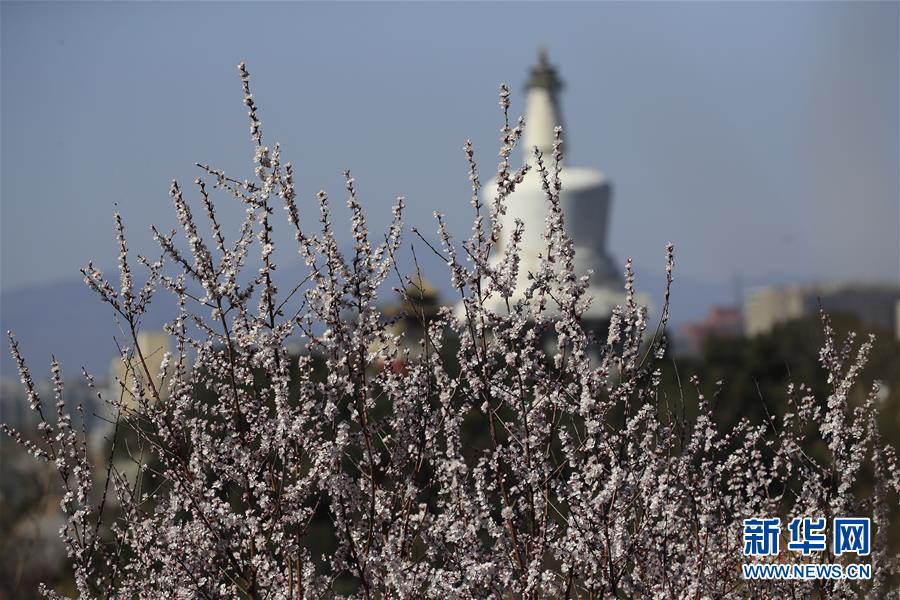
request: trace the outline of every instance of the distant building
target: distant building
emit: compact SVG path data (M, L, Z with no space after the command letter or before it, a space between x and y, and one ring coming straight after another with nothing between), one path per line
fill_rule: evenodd
M132 390L134 385L136 373L140 382L147 386L147 379L143 365L138 357L138 352L134 351L134 355L127 359L120 357L114 358L111 362L109 383L103 397L108 402L117 402L122 399L126 407L136 408ZM165 355L173 350L170 336L162 331L144 331L138 333L137 344L153 385L164 400L168 395L168 387L162 367ZM102 409L106 425L91 438L91 450L101 455L106 454L115 426L116 411L106 404ZM132 476L136 473L136 466L130 459L117 459L116 463L119 470ZM147 397L151 397L153 393L148 390Z
M31 410L24 386L20 381L0 380L0 421L20 430L24 435L33 435L36 431L35 427L41 420L37 412ZM97 390L88 386L83 377L76 373L72 373L65 380L63 398L77 430L81 428L81 415L76 408L79 404L82 406L86 429L89 433L98 427L102 427L103 423L96 415L104 414L103 404L97 396ZM54 391L51 381L39 378L35 383L35 389L41 399L45 417L55 423L56 415ZM0 433L0 445L7 442L8 438Z
M735 306L715 306L710 311L708 315L701 320L687 323L680 328L679 335L676 339L677 351L682 354L697 355L701 354L708 339L717 338L732 338L741 337L744 331L743 316L740 308Z
M161 397L165 397L167 392L165 383L160 376L163 359L166 353L171 352L171 341L169 335L161 331L151 331L149 332L140 332L137 339L140 352L144 359L147 370L151 375L151 380ZM110 398L117 400L123 392L124 383L124 400L129 401L136 371L143 382L147 381L143 366L138 358L139 353L135 352L133 357L128 360L118 357L113 359L111 365Z
M867 326L900 335L900 289L897 285L881 284L834 283L823 285L796 285L761 288L750 293L745 302L745 332L749 337L770 332L776 326L791 320L817 315L820 303L828 314L848 314L856 317Z
M422 277L418 275L409 280L405 285L405 294L401 294L396 303L386 306L382 312L388 321L386 333L391 336L398 336L399 346L391 340L388 344L388 348L399 350L399 355L392 365L378 364L379 368L389 367L399 372L405 365L403 354L408 351L410 359L420 359L424 349L421 343L425 338L425 327L438 316L441 305L438 291ZM375 352L380 348L380 342L373 342L370 346L370 351Z
M562 186L560 200L564 216L565 229L575 245L575 269L578 275L593 271L586 295L592 301L584 317L587 322L601 324L608 321L614 307L625 303L622 272L625 266L617 263L607 250L612 199L612 182L598 169L571 166L566 155L560 175ZM548 213L548 205L537 168L532 168L506 201L506 213L501 216L503 227L499 246L493 256L494 261L501 260L517 219L524 223L524 232L520 247L520 265L512 302L521 300L530 282L527 275L540 271L540 254L545 252L546 243L542 238ZM531 70L526 86L526 124L522 144L525 162L535 164L533 151L536 146L543 155L544 164L552 170L555 127L563 125L558 95L563 86L555 69L548 61L546 53L542 49L537 63ZM487 300L486 307L499 312L505 312L505 301L497 295ZM490 207L497 182L493 180L483 188L484 202ZM564 139L568 139L574 129L564 129ZM642 295L639 304L648 304L648 298Z
M23 385L17 380L0 380L0 421L18 429L23 430L39 423L39 418L35 412L30 410ZM7 439L5 435L0 434L0 445Z

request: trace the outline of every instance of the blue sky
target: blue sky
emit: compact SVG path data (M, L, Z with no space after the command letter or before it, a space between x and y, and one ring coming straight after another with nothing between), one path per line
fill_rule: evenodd
M745 283L847 279L898 281L900 274L898 19L898 3L368 3L2 3L2 173L0 195L0 286L5 291L72 276L89 260L114 266L115 248L111 214L118 205L136 251L152 251L149 223L171 226L175 218L166 192L172 177L186 183L198 175L194 162L214 163L238 178L251 176L252 149L235 65L247 61L268 142L279 141L298 170L301 194L310 201L321 187L330 191L337 205L343 197L341 170L351 168L373 227L385 226L394 197L407 196L409 224L430 231L435 208L447 212L453 230L464 236L469 228L468 182L462 144L472 137L485 180L495 168L499 122L495 90L502 80L512 85L514 112L523 108L521 88L539 46L544 45L567 86L562 97L570 164L601 168L615 183L610 248L620 260L631 255L640 267L662 270L664 243L676 242L679 274L703 281L729 282L739 275ZM225 225L236 226L240 211L232 211Z

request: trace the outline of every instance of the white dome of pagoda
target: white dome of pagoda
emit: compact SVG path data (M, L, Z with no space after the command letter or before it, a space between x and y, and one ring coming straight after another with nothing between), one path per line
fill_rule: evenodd
M569 166L564 158L560 176L562 187L560 197L565 229L575 245L575 268L579 276L592 272L587 296L592 300L584 318L591 321L603 321L608 319L614 307L625 302L622 272L624 268L613 259L607 249L612 193L611 181L598 169ZM499 261L518 218L524 223L524 233L521 245L519 276L513 301L520 299L528 284L528 273L539 271L539 255L545 251L545 243L542 237L548 212L548 204L537 169L532 168L506 201L507 213L501 217L503 226L500 247L494 256ZM532 69L526 87L526 104L525 127L522 144L527 162L533 163L535 146L543 153L545 167L552 169L555 128L563 125L557 96L562 86L555 70L549 63L545 52L541 51L538 62ZM492 181L484 187L484 202L490 207L497 182ZM500 297L487 299L489 309L503 311L505 304ZM564 129L564 139L569 133Z

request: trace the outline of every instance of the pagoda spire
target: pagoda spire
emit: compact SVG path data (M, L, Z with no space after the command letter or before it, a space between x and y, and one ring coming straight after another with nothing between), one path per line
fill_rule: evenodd
M536 145L542 153L546 164L552 161L554 130L557 126L563 126L558 100L558 94L563 85L557 74L556 70L549 62L546 50L542 47L539 51L537 64L532 67L525 87L526 97L526 125L524 135L524 148L526 162L534 162L533 150Z

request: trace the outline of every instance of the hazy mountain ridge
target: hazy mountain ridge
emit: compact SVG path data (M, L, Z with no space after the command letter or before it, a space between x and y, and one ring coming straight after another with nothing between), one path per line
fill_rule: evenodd
M115 338L122 342L124 337L117 323L115 311L83 283L81 278L74 277L50 283L26 287L0 294L0 325L3 331L11 330L19 342L19 348L36 380L48 378L51 356L56 356L65 377L79 376L82 366L101 381L108 376L111 360L116 354ZM169 294L161 293L154 297L150 310L143 323L144 328L160 329L169 316L174 314L176 304ZM0 366L0 378L17 378L15 363L9 353L6 340Z
M0 325L3 331L11 330L19 341L21 351L37 381L49 377L49 365L52 355L59 359L65 377L79 376L82 365L100 381L108 377L111 362L117 351L115 340L123 341L124 337L116 321L114 311L83 283L81 278L72 277L55 282L25 287L0 294ZM676 272L671 309L673 326L703 316L712 304L730 304L734 302L733 285L681 277ZM437 288L445 302L454 302L457 294L449 285L446 266L432 253L420 253L418 259L424 277ZM142 324L144 330L158 330L176 315L177 305L173 296L167 290L159 290ZM651 317L655 319L662 301L665 279L662 271L637 267L636 288L649 294L656 309ZM18 379L14 364L5 341L0 366L0 376L4 379ZM292 288L286 284L300 275L300 266L278 270L284 294ZM396 297L391 289L398 286L395 275L390 277L381 291L380 302L388 305ZM400 273L414 273L411 260L407 269L402 263ZM115 279L115 269L104 271Z

